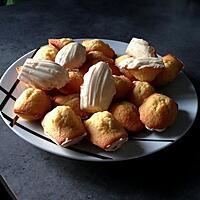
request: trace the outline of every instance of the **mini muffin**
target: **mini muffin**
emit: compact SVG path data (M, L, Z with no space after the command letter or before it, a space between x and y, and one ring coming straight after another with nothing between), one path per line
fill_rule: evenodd
M114 51L109 45L105 43L101 40L97 39L93 39L91 40L84 40L82 43L82 45L86 47L86 52L94 51L98 51L102 52L105 56L109 58L113 58L115 56L115 52Z
M155 89L147 82L135 81L133 83L133 89L130 96L130 101L135 105L138 107L143 103L144 99L148 97L154 93L155 93Z
M160 132L164 130L168 127L172 125L174 123L177 116L178 110L178 106L174 100L173 100L169 97L161 94L155 93L145 99L144 103L139 107L140 119L145 125L148 130L152 130L160 131Z
M152 84L156 86L159 86L168 84L168 83L173 81L177 76L183 67L184 66L182 62L177 58L174 56L170 54L167 55L163 57L163 61L165 66L164 70L156 76L157 77L153 80Z
M123 102L117 103L112 105L111 108L111 112L115 118L116 119L117 119L122 126L128 130L132 132L137 132L141 131L144 127L144 123L143 125L141 121L140 120L139 113L136 106L134 104L124 101Z
M53 141L57 144L66 147L74 144L80 141L86 134L85 129L81 121L80 117L76 115L72 109L68 106L57 106L57 107L48 113L47 113L42 121L42 126L44 130L44 133Z
M115 81L116 93L114 97L115 100L118 100L123 98L124 97L131 91L132 87L132 82L126 77L122 75L120 76L113 75Z
M120 73L118 68L114 66L114 60L105 56L102 52L98 51L92 51L88 53L87 52L86 61L81 67L80 70L84 75L89 69L89 67L99 62L100 61L102 61L107 63L111 69L113 73L114 74L118 74Z
M76 42L70 42L70 43L66 45L61 49L58 52L55 58L55 62L62 66L63 66L68 69L77 69L85 62L86 58L86 50L84 46Z
M49 96L47 96L45 92L41 90L32 88L27 88L29 89L24 90L20 96L17 99L14 105L14 113L15 113L20 117L24 119L29 121L38 120L42 118L51 108L51 101Z
M65 96L61 95L58 95L54 97L54 101L56 105L63 105L71 107L71 108L75 113L75 114L80 116L82 118L86 118L89 114L85 112L80 109L80 95L78 94L73 94Z
M89 141L103 149L107 151L114 151L118 149L122 144L128 140L128 136L125 130L120 124L113 116L112 114L107 111L102 111L104 112L98 112L92 115L89 119L84 122L86 128L88 132L88 137Z
M79 93L80 91L80 86L82 85L83 81L83 74L81 72L77 71L69 71L69 80L67 84L63 87L59 89L60 92L67 95L68 94Z
M33 59L40 60L48 60L55 61L55 58L58 52L58 51L55 47L47 45L43 46L36 52L36 53L33 58Z
M65 46L66 45L74 41L70 38L60 38L58 39L48 39L48 41L49 45L54 47L59 50Z

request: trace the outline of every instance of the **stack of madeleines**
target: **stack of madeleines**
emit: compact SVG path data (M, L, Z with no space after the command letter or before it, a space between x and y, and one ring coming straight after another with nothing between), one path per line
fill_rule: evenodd
M23 65L16 68L18 75L18 79L25 84L26 88L17 99L14 105L14 112L20 117L28 121L39 120L43 128L45 135L57 144L66 147L72 145L81 141L84 137L93 144L107 151L115 151L125 143L128 139L128 134L132 135L137 134L146 128L150 131L154 131L161 132L174 123L178 112L178 105L174 100L163 94L156 93L155 87L165 85L174 80L183 67L183 63L174 56L169 54L163 57L158 57L155 48L146 41L142 39L132 38L128 46L124 55L117 56L114 50L107 44L101 40L97 39L84 40L81 44L74 41L70 38L63 38L59 39L49 39L47 45L41 47L36 53L33 58L28 58Z

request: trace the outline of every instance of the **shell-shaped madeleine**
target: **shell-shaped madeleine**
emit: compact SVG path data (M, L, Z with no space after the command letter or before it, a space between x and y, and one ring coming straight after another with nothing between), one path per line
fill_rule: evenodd
M86 50L84 46L76 42L71 42L62 48L57 54L55 60L55 62L66 68L71 68L69 69L78 68L85 62L86 58Z
M113 76L112 78L112 73L107 63L101 61L96 64L90 67L89 71L84 75L84 82L82 86L81 85L80 102L80 108L85 111L91 113L107 110L116 92L115 83Z
M19 74L18 77L19 80L25 83L31 87L40 89L45 90L50 90L56 88L58 89L62 87L67 83L69 79L68 72L65 68L56 63L52 61L46 60L37 60L29 58L28 58L23 65Z

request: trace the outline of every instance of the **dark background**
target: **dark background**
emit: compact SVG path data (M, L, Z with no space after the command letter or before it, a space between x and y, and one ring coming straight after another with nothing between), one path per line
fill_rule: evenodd
M11 188L19 199L27 200L32 199L46 200L63 199L107 199L111 200L124 199L148 200L178 199L184 200L189 199L195 200L200 198L200 160L199 113L196 120L188 133L180 140L168 148L152 155L139 159L125 162L111 163L93 163L76 161L59 157L36 148L18 137L5 125L1 118L0 123L0 173L4 176ZM199 96L200 64L200 1L175 1L171 0L165 1L117 1L105 0L101 1L67 0L30 0L14 6L0 7L0 77L15 60L31 50L46 43L48 38L61 37L83 38L88 37L103 38L129 42L133 36L143 38L152 43L160 54L172 53L185 62L185 72L193 83Z

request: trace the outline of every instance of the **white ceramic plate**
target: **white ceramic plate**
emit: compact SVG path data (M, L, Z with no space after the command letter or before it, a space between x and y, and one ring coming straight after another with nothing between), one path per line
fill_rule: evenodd
M20 119L19 118L13 127L13 119L16 120L15 115L13 112L13 107L15 100L21 93L24 89L23 84L16 82L17 74L15 68L23 64L27 57L31 57L35 51L34 50L19 58L16 62L11 65L2 77L0 83L0 88L1 116L7 125L19 136L28 142L42 149L55 154L66 157L79 160L107 162L108 161L119 161L133 159L151 154L164 148L170 145L182 137L187 132L194 122L197 113L198 105L197 96L193 85L184 73L180 73L176 80L159 91L170 96L178 103L179 109L178 116L175 124L162 133L144 131L144 132L131 136L128 142L123 145L117 152L106 152L86 141L82 141L82 142L69 148L63 148L51 142L43 133L41 125L35 122L31 123ZM103 40L113 48L118 55L123 54L128 44L123 42L108 40ZM82 38L75 41L81 42Z

